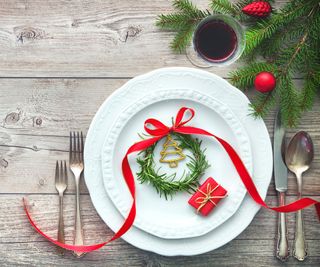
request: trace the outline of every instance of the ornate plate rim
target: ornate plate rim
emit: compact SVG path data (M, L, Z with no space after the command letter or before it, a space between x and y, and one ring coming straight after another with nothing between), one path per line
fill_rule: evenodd
M139 99L135 101L126 110L121 110L121 114L117 119L106 137L101 150L101 160L104 185L107 192L114 205L124 217L128 213L131 203L120 197L126 192L119 191L118 184L114 176L114 166L109 162L113 162L113 153L117 139L128 121L138 112L145 108L158 102L177 98L185 100L193 100L218 113L226 122L233 131L238 143L238 148L242 158L248 169L252 174L252 160L250 142L249 138L243 126L228 106L213 98L196 90L188 89L181 89L167 88L164 90L155 89L152 93L144 95L143 99ZM179 238L188 238L203 235L217 227L231 217L239 207L244 197L246 192L244 187L240 180L237 180L238 189L233 196L228 198L229 207L219 211L219 216L215 212L213 220L204 219L200 216L193 227L189 227L181 225L174 227L174 225L165 225L155 220L146 220L143 215L139 216L139 211L133 224L146 232L162 238L174 239ZM131 90L134 88L130 87L125 90ZM144 79L145 84L148 79Z
M229 242L246 229L260 208L247 194L239 210L224 224L203 236L199 237L181 240L182 239L174 240L162 239L146 233L133 226L122 238L129 243L138 248L160 254L166 256L172 256L183 255L188 256L201 254L218 248ZM84 156L86 165L85 172L85 179L93 204L101 218L113 231L117 231L123 224L123 218L113 205L104 189L103 184L101 171L100 152L93 154L88 154L88 150L93 150L99 146L99 137L104 136L107 129L99 126L99 121L103 116L101 110L109 99L122 93L118 90L111 94L107 99L100 107L94 117L88 130ZM259 129L259 140L255 140L255 144L259 144L259 146L255 146L253 152L257 156L253 158L257 163L254 168L254 180L260 194L265 199L272 174L272 149L268 131L262 119L255 119L247 116L239 117L246 129L251 130L250 137L258 137L253 132ZM161 71L181 71L192 72L208 76L208 77L217 75L201 70L183 67L171 67L153 70L150 73ZM226 81L219 77L236 97L243 100L246 110L250 101L241 91L231 85ZM235 106L231 103L236 116L238 109L244 110L244 106ZM255 151L258 147L260 151ZM223 233L223 239L220 238ZM241 208L246 205L245 209ZM262 149L261 143L264 145Z

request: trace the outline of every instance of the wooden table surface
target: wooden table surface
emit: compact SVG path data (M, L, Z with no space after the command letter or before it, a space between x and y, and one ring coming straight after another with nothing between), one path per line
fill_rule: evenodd
M99 107L108 96L132 77L157 68L168 66L191 66L184 55L177 55L170 52L169 45L173 33L158 30L154 25L156 14L171 12L171 1L131 0L122 1L110 0L55 1L41 0L0 0L0 193L0 266L33 265L60 266L284 266L274 258L276 214L262 209L247 229L234 240L220 249L195 257L165 257L137 249L122 240L118 240L98 251L88 254L81 259L75 259L69 251L64 257L58 255L55 247L36 234L29 224L22 208L22 196L29 195L31 210L39 225L51 236L56 236L57 230L58 200L54 185L54 161L68 158L68 135L70 130L82 130L86 132L93 117ZM314 140L316 154L311 170L305 174L304 194L320 200L320 121L319 98L312 111L305 114L298 128L288 130L288 139L298 130L307 130ZM105 240L113 234L96 213L85 185L81 183L81 199L86 245ZM300 263L291 258L287 266L320 266L320 231L313 207L305 211L306 234L310 255L306 262ZM74 181L70 178L65 205L65 221L66 241L71 243L73 238L74 206ZM288 195L290 201L295 199L297 185L294 178L290 173ZM213 68L209 71L226 78L229 71L238 67L239 63L226 68ZM278 202L272 181L267 198L267 204L274 205ZM274 110L265 119L271 138L273 133ZM288 216L290 244L294 231L294 217L292 213ZM196 4L205 8L209 1L200 0ZM276 5L281 5L286 1L276 1ZM297 77L296 82L302 83Z

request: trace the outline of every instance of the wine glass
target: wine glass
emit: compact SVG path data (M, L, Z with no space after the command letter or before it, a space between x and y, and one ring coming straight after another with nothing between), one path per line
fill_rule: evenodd
M230 16L226 15L217 14L211 15L203 19L196 27L193 35L191 44L186 49L186 54L190 62L197 67L206 68L214 66L224 66L229 65L236 61L241 55L245 47L245 38L244 31L239 22Z

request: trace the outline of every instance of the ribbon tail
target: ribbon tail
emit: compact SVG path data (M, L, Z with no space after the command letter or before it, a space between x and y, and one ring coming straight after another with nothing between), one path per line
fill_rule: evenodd
M252 199L258 204L266 208L279 212L286 212L284 213L293 212L303 209L312 205L316 205L315 206L319 220L320 222L320 203L317 201L310 198L303 198L296 201L283 206L277 207L269 207L264 201L261 197L253 181L244 164L241 159L237 153L229 143L223 139L218 137L211 133L199 128L188 126L184 126L175 130L182 134L192 134L210 136L216 139L222 146L227 153L238 173L243 183Z
M104 246L104 245L109 242L104 242L99 244L87 246L77 246L65 244L58 241L45 234L45 233L40 230L40 229L35 223L32 219L28 209L27 199L25 198L23 198L23 204L25 212L30 223L36 231L46 239L52 243L65 249L73 251L84 252L90 252L98 249Z
M91 245L85 246L78 246L65 244L58 241L45 234L36 224L32 218L28 208L27 199L23 197L23 202L24 210L30 223L36 231L46 239L52 243L58 246L68 250L80 252L90 252L99 249L104 246L110 242L115 240L119 238L127 232L131 227L135 219L136 213L136 209L135 186L134 177L132 173L128 159L128 156L132 153L141 151L152 145L164 136L159 136L152 138L148 139L138 142L134 144L128 149L126 154L122 162L122 170L126 183L128 187L133 200L129 213L120 229L116 232L112 238L105 242L98 244Z

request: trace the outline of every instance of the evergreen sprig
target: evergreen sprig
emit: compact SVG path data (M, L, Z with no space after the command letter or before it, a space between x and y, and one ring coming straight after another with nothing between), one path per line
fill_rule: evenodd
M191 1L187 0L174 0L173 5L177 12L166 15L161 14L157 17L156 25L162 29L167 30L173 30L177 32L172 42L171 43L171 47L175 52L182 53L190 42L196 25L203 19L211 13L207 10L203 11L197 8Z
M238 7L232 3L228 0L216 0L211 2L210 6L213 12L217 13L228 14L234 16L238 15L240 13Z
M254 99L249 105L251 113L254 117L264 116L267 115L268 111L271 109L275 102L275 95L274 91L273 91L266 94L260 93L257 94Z
M163 195L166 199L170 196L171 198L175 193L184 191L191 193L197 189L199 185L199 179L204 173L206 169L210 167L205 155L205 150L201 150L201 140L195 139L188 135L184 135L176 133L172 133L176 141L179 141L179 147L183 149L188 149L192 152L192 156L188 156L189 161L186 165L189 171L184 173L179 179L176 178L176 174L167 175L166 173L161 173L161 169L155 170L154 150L157 143L143 151L143 156L138 158L137 162L140 167L140 171L137 175L138 179L141 183L151 183L161 197Z
M281 28L289 24L298 17L300 17L302 13L302 4L296 5L294 0L289 2L285 7L278 12L274 12L274 14L268 18L259 20L259 21L247 29L246 34L246 47L243 55L247 55L253 52L253 50L260 46L260 45L264 40L269 39Z
M242 13L242 8L254 0L243 0L233 3L228 0L210 0L210 10L201 11L188 0L174 0L174 6L177 12L166 15L159 15L157 25L164 29L178 31L170 47L176 52L183 52L191 40L194 29L200 20L211 14L218 13L230 15L241 21L247 25L246 34L246 44L243 58L249 63L236 71L230 73L231 82L240 89L246 89L253 86L255 76L262 71L269 71L274 73L277 79L277 85L274 92L266 94L258 94L250 106L255 117L265 116L275 104L279 103L283 121L287 126L292 127L296 126L303 112L312 108L316 94L320 89L320 4L320 0L291 0L279 10L273 10L271 15L266 18L252 18ZM297 74L303 78L305 84L300 88L296 88L292 80ZM264 61L260 59L262 54Z
M230 74L231 82L239 88L246 89L253 86L254 79L255 75L262 71L270 71L274 73L277 79L277 85L274 91L268 94L259 94L253 102L251 106L254 116L265 116L270 108L278 102L283 120L287 127L292 127L296 126L303 112L312 108L316 92L320 90L318 77L320 72L320 7L319 0L291 0L281 9L269 18L253 25L246 31L246 47L243 54L253 60L257 60L256 55L263 55L266 61L248 64ZM293 82L294 75L302 75L304 82L302 89L297 89Z
M190 0L173 0L173 6L176 12L167 14L160 14L157 18L156 22L156 26L157 26L164 30L169 30L176 31L176 34L170 46L174 52L183 53L185 49L192 39L192 35L194 31L196 26L201 20L210 15L217 13L223 14L227 14L235 17L240 20L248 22L256 21L256 19L245 15L241 12L242 7L246 5L253 0L240 0L237 4L232 3L228 0L211 0L210 5L210 10L201 10L196 7ZM268 2L272 2L271 0Z

